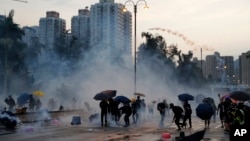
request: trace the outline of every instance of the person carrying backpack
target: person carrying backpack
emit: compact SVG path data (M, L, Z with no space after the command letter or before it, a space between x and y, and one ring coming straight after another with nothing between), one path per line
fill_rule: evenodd
M177 130L180 131L181 129L180 124L180 120L182 116L183 110L180 106L174 106L174 104L172 103L170 103L170 110L171 108L174 114L174 116L172 122L176 122L175 123L178 128Z

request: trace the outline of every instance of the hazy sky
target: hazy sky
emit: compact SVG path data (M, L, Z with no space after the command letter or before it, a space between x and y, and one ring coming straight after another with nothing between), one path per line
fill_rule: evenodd
M234 56L235 60L242 52L246 52L250 50L250 0L146 0L150 9L144 11L142 2L138 5L137 22L137 36L138 44L144 40L140 40L141 32L145 32L158 33L164 37L168 44L177 44L179 49L181 49L185 53L189 50L194 50L194 54L200 58L200 47L203 47L203 60L207 54L213 54L214 50L220 52L221 56ZM39 24L39 19L46 16L46 11L56 11L60 13L60 17L66 20L67 29L70 29L71 17L78 14L78 10L99 2L99 0L27 0L29 3L24 3L11 0L0 0L0 15L7 15L12 8L15 12L14 21L22 26L31 26ZM153 30L148 30L151 28L157 28L169 30L168 32ZM124 4L127 0L115 0L115 2ZM128 10L134 12L131 4L127 6ZM199 51L195 51L196 48Z

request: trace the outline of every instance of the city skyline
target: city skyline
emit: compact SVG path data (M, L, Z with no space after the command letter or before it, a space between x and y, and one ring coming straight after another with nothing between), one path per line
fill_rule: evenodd
M250 26L249 28L250 20L250 16L247 15L250 13L250 1L244 0L239 1L229 0L230 1L222 0L201 1L197 0L181 1L182 2L167 0L160 0L157 2L154 0L145 0L150 8L147 10L143 10L143 5L138 5L137 20L137 46L144 41L140 37L141 32L149 32L153 34L157 33L165 38L167 44L177 44L179 49L185 53L189 50L194 51L194 57L198 57L200 60L200 48L203 47L203 61L206 55L212 54L216 51L220 52L221 56L233 56L235 61L238 57L238 56L250 49ZM78 10L87 7L99 2L99 0L82 0L84 1L76 0L67 1L55 0L27 0L29 3L25 3L9 0L2 0L0 7L1 11L0 12L1 15L7 15L12 8L15 12L14 17L14 21L22 27L25 26L34 26L39 25L39 19L46 16L46 11L56 11L60 13L60 18L65 19L67 28L70 29L71 25L71 18L78 14ZM126 6L133 16L133 6L129 2ZM115 0L115 2L124 4L127 0ZM148 30L153 28L155 30Z

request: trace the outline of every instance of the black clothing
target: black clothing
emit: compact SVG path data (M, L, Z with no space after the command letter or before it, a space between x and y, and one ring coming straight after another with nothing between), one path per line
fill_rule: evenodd
M192 122L191 117L192 111L191 107L189 103L184 103L183 107L185 112L184 114L183 123L185 126L186 124L186 120L189 120L189 125L191 129L192 125Z
M10 96L11 97L6 98L5 101L8 106L9 106L8 111L12 111L14 107L16 104L14 99Z
M161 113L159 114L164 114L165 116L165 111L167 107L166 104L167 103L162 102L157 104L157 110Z
M107 116L109 105L105 100L103 100L99 103L101 104L99 105L101 109L101 123L103 127L103 120L105 120L105 126L107 126Z
M137 123L138 118L139 114L138 116L137 106L135 102L131 104L132 112L133 122L136 123Z
M109 112L111 113L112 119L116 121L117 123L119 120L120 116L120 112L118 106L119 106L119 102L115 101L114 102L112 98L112 101L110 98L109 103Z
M159 125L159 127L162 127L160 128L164 127L164 125L165 113L167 106L168 105L164 102L161 102L157 104L157 110L160 112L161 118Z
M180 126L180 120L182 116L183 110L180 106L174 106L173 105L172 110L174 114L173 120L175 120L175 124L177 125L179 131L181 129Z
M129 126L130 124L129 116L130 117L132 113L132 110L130 106L128 105L126 105L122 107L119 109L123 112L120 113L125 114L124 118L125 126Z
M218 109L220 117L220 120L224 120L223 119L225 115L225 109L223 103L222 102L218 104Z

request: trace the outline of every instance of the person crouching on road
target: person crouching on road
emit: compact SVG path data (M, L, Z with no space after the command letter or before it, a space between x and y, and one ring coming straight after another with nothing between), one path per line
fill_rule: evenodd
M174 114L174 116L172 122L176 122L175 123L178 128L177 130L180 131L181 129L180 124L180 120L182 116L183 110L180 106L174 106L174 104L172 103L170 103L170 110L171 108Z
M132 109L129 103L125 103L123 107L120 108L122 114L125 114L124 119L125 124L124 127L126 127L130 126L130 121L129 117L130 117L132 113Z

